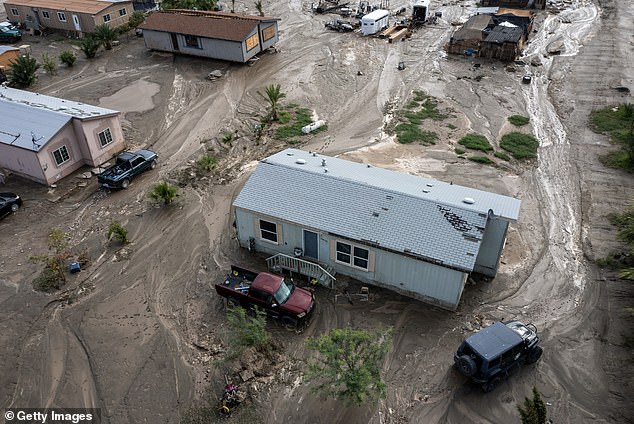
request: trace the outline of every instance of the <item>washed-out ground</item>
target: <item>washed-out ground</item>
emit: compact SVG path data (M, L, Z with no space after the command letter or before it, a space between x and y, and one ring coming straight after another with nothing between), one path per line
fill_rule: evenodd
M35 91L124 111L125 136L130 148L149 147L159 152L161 167L136 179L127 191L99 191L96 181L70 176L51 189L11 176L1 190L21 193L26 204L18 213L0 221L0 329L0 407L99 407L106 423L173 423L208 390L219 394L226 378L244 367L258 372L247 384L250 397L244 408L264 422L433 423L518 423L517 405L537 385L555 423L624 423L634 421L634 406L629 398L632 382L632 319L624 309L631 304L633 287L596 268L592 262L619 247L606 216L627 206L634 195L632 176L602 166L597 158L612 148L608 140L587 130L587 115L596 108L633 100L611 87L634 86L633 32L634 10L626 0L569 0L560 3L560 14L540 12L525 56L537 66L514 65L514 73L498 62L447 56L442 49L456 23L469 15L474 2L432 2L433 9L444 12L438 24L418 29L408 41L389 44L385 40L325 31L323 23L336 17L313 15L308 5L297 1L265 3L265 13L282 18L278 53L262 55L254 67L146 51L141 38L123 37L120 45L89 62L82 56L74 68L60 68L56 76L41 74ZM219 364L227 343L225 307L212 288L233 263L260 270L264 260L236 247L229 205L258 160L287 146L267 135L256 143L252 128L266 112L266 104L256 92L273 83L281 83L286 102L306 107L328 123L328 131L305 137L302 148L521 198L520 221L511 227L499 274L494 280L467 285L458 312L447 312L385 290L371 288L370 302L334 303L335 292L319 289L317 312L310 326L300 335L269 324L281 351L273 364L245 358L241 364ZM389 396L375 404L354 408L316 397L302 381L306 338L343 325L369 329L394 328L394 340L383 368ZM451 355L462 339L483 324L515 317L538 325L545 353L537 365L523 368L488 395L454 371ZM454 151L458 139L471 131L485 135L497 146L501 135L512 130L506 118L514 113L531 117L530 132L540 140L539 159L525 163L499 161L495 168L458 158ZM89 254L91 264L72 277L60 293L35 293L31 283L42 268L28 258L46 251L46 233L54 226L70 233L73 250ZM415 89L428 92L451 117L424 126L442 136L434 146L399 145L383 130ZM151 185L162 178L182 187L177 207L154 207L146 196ZM37 58L75 47L62 37L25 37ZM106 227L116 219L128 229L132 243L124 248L106 242ZM197 177L191 163L208 150L222 159L210 176ZM563 47L560 55L550 56L546 50L555 42ZM217 68L224 76L213 83L204 77ZM256 12L250 3L236 2L237 11ZM530 85L520 81L527 70L535 75ZM235 135L230 143L221 141L228 133Z

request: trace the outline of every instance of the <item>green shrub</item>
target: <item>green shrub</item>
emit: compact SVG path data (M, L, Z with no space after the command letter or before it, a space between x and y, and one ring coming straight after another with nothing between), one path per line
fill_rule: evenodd
M134 11L130 17L129 21L128 22L128 26L131 28L135 28L139 26L140 24L144 22L145 18L143 12L138 11Z
M238 357L247 347L254 347L258 349L267 349L271 347L271 337L266 328L266 312L260 308L256 308L255 314L249 316L244 308L237 306L233 306L228 309L227 316L229 327L230 338L229 343L230 347L229 358Z
M163 202L165 206L171 204L178 196L178 188L170 183L163 181L161 181L153 187L149 194L151 199L156 202Z
M471 156L467 158L471 161L484 164L494 164L495 162L488 157L486 156Z
M91 59L95 57L98 50L100 46L100 42L92 36L86 36L82 41L80 47L87 59Z
M46 72L50 75L55 75L57 70L57 63L55 59L51 57L45 52L42 56L42 66Z
M518 127L526 125L530 122L530 118L519 115L513 115L509 117L508 116L508 121L515 126L519 126Z
M510 161L510 156L504 152L499 151L495 151L497 152L494 152L494 156L498 158L506 161Z
M73 52L68 50L66 50L61 53L59 57L61 62L68 66L68 67L72 67L75 63L77 59L77 58Z
M115 221L110 224L108 228L107 235L107 240L111 240L113 236L122 244L126 244L129 242L127 230L119 223Z
M217 158L210 154L203 154L198 160L196 164L197 168L200 172L209 172L216 168L217 162Z
M301 130L303 127L312 123L312 113L308 109L302 108L297 108L288 111L291 118L288 125L284 125L277 128L275 134L277 139L289 139L298 136L302 136L306 135ZM311 132L312 135L327 130L327 125L323 125L323 126ZM279 119L283 114L279 113L278 116Z
M399 123L395 128L395 132L397 136L398 141L403 144L407 144L418 141L426 145L434 144L439 136L434 132L423 131L419 126L411 123Z
M460 139L458 143L464 146L469 149L482 151L487 152L493 150L493 148L486 137L478 134L473 133L465 136Z
M465 153L466 151L463 149L459 148L455 148L455 153L459 155L461 155Z
M8 75L8 79L11 84L18 87L23 88L29 87L37 81L36 72L40 65L37 63L36 59L27 54L18 56L15 61L11 60L10 63L10 67Z
M539 146L539 142L532 136L527 134L516 132L506 134L501 138L500 147L510 153L515 159L528 159L537 157L537 149Z

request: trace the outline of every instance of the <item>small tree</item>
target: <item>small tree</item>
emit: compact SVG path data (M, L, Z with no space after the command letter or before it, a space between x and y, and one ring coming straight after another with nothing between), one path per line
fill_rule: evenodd
M264 94L258 91L259 95L269 102L271 109L271 120L277 120L278 118L277 110L278 102L283 98L287 96L282 92L280 84L273 85L272 84L266 87Z
M342 400L348 405L353 404L360 405L366 402L386 397L386 384L382 381L380 373L381 365L391 342L391 329L377 334L372 334L366 331L346 328L331 330L329 334L324 334L316 338L311 338L306 341L306 347L321 354L318 361L309 363L309 370L306 375L307 381L319 380L319 383L313 390L324 395Z
M56 61L55 58L49 56L49 54L45 52L42 56L42 66L46 72L50 75L55 75L57 71L58 66Z
M258 11L259 15L259 16L264 17L263 7L262 0L256 0L255 3L256 10Z
M255 314L249 316L244 308L237 306L233 306L228 309L227 316L229 327L230 341L229 339L230 348L229 357L235 357L241 354L246 348L251 347L258 349L269 349L271 342L271 337L266 328L266 312L256 307Z
M107 240L111 240L113 236L117 239L120 243L125 244L129 243L128 234L127 230L119 223L115 221L110 224L108 229L107 236Z
M65 262L70 256L70 252L68 248L68 240L69 234L55 228L48 231L48 254L31 256L30 261L44 263L45 268L40 276L34 282L35 288L41 290L59 289L66 281L65 268Z
M91 59L95 57L101 43L92 36L87 36L82 42L80 47L87 59Z
M66 50L61 53L59 57L61 62L65 64L69 67L72 67L75 63L77 59L77 58L73 52L68 50Z
M117 40L118 36L118 31L112 28L106 23L95 26L94 31L92 35L106 50L112 50L112 43Z
M524 401L524 406L518 405L518 411L519 411L522 424L545 424L547 419L547 412L545 404L541 398L540 394L536 387L533 387L533 398L529 399L527 396Z
M165 181L161 181L153 187L149 194L151 199L157 202L163 202L165 206L171 204L176 198L179 195L177 187Z
M143 12L139 11L134 11L130 17L129 21L128 22L128 26L131 28L135 28L139 26L140 24L144 22L145 18Z
M23 88L29 87L37 81L36 72L40 66L35 59L28 54L18 56L15 61L10 61L10 66L8 78L11 84Z

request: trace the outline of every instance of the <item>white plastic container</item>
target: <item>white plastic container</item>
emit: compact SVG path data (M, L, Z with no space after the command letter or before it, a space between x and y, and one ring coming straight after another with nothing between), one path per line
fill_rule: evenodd
M312 123L306 126L302 127L301 131L305 134L307 134L325 125L325 121L321 120Z

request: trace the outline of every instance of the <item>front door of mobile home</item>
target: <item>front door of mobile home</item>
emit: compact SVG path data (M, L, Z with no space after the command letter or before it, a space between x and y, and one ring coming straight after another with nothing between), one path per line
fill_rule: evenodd
M311 259L318 260L318 233L308 230L303 230L304 246L304 256Z

